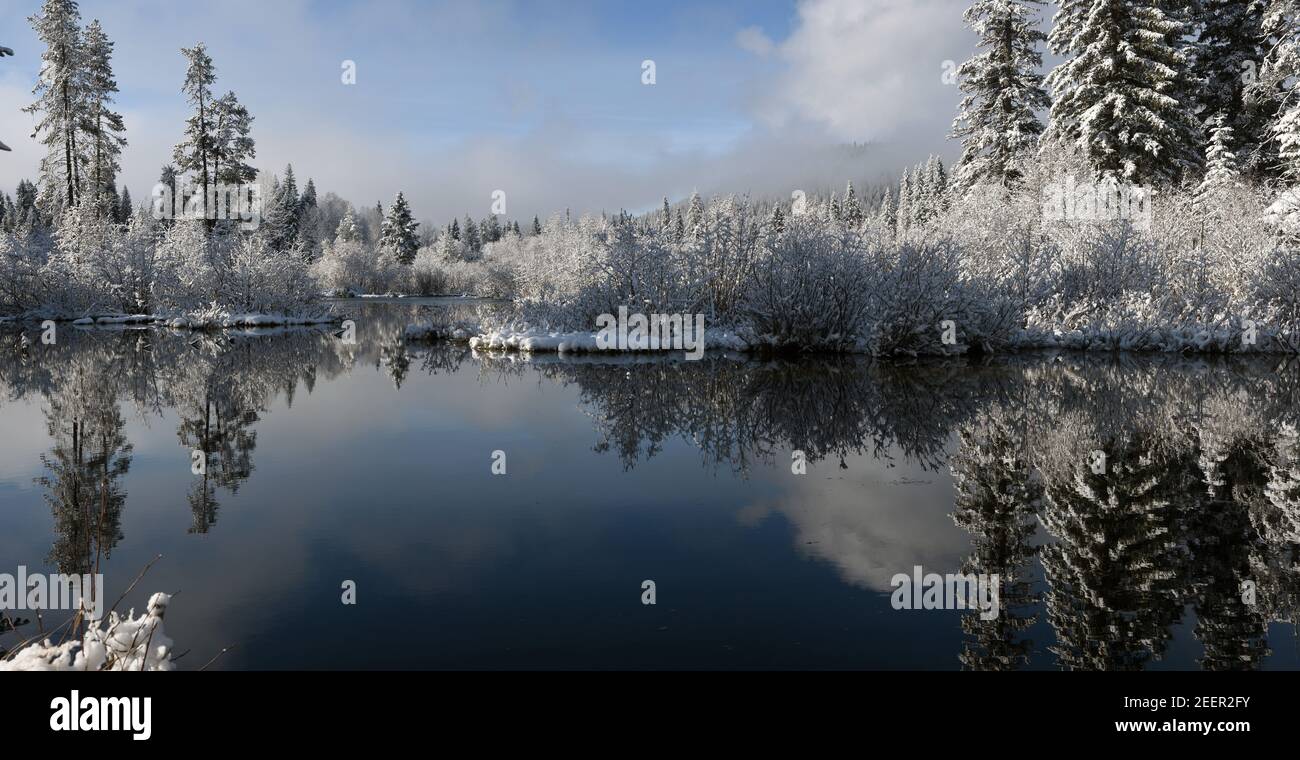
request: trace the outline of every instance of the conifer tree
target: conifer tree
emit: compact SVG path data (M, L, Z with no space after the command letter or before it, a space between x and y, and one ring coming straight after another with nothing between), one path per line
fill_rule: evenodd
M1008 185L1022 177L1024 161L1033 153L1044 128L1037 114L1051 105L1040 72L1042 57L1039 47L1048 38L1039 28L1034 6L1041 4L1041 0L976 0L965 13L965 21L977 34L980 53L960 66L957 73L964 96L952 128L952 138L962 140L963 151L957 166L958 184L966 188L983 180Z
M1200 31L1194 49L1192 79L1198 83L1194 104L1197 115L1204 125L1203 133L1212 140L1213 130L1221 126L1215 122L1221 115L1232 132L1232 141L1225 147L1244 158L1256 147L1266 143L1270 114L1264 108L1252 107L1247 97L1248 88L1258 76L1265 57L1264 13L1268 0L1201 0L1194 6Z
M185 48L181 51L187 62L187 69L182 89L193 112L187 120L183 140L174 148L173 159L180 172L191 172L195 174L202 197L201 209L207 210L207 200L216 181L214 174L215 152L217 142L213 104L212 86L215 82L215 68L204 44L200 43L192 48Z
M40 165L40 199L44 211L53 218L63 209L75 206L79 200L87 157L85 145L79 139L79 133L87 119L85 54L78 5L74 0L45 0L40 11L29 19L40 40L46 45L40 75L33 92L38 100L25 108L25 112L39 115L34 134L47 149Z
M1186 102L1180 102L1181 82L1190 76L1190 61L1174 40L1184 37L1186 26L1168 11L1168 0L1077 0L1061 7L1051 39L1068 59L1050 73L1046 81L1054 96L1047 136L1079 150L1098 176L1136 184L1161 184L1175 182L1199 164L1199 130Z
M86 191L95 198L103 214L112 220L118 214L117 201L121 199L110 199L106 196L115 195L116 175L120 168L120 154L127 141L123 136L125 128L122 116L110 109L118 89L112 69L112 53L114 44L106 36L99 21L95 20L87 27L84 37L84 47L86 118L83 128L89 161Z
M403 193L399 192L383 224L380 248L392 253L396 260L406 265L412 264L419 249L418 224L414 219Z

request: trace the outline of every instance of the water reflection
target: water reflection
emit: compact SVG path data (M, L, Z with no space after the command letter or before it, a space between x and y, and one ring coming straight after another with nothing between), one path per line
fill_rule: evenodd
M1258 668L1270 657L1269 625L1298 622L1300 579L1300 376L1295 366L1246 361L1190 361L1179 358L1022 357L987 362L878 363L859 358L756 361L721 355L697 363L661 358L599 359L476 355L459 346L408 346L401 338L403 327L425 315L415 308L369 310L353 346L329 331L312 329L201 336L144 330L70 332L52 347L22 341L18 332L0 333L0 382L9 401L39 399L50 439L39 481L53 515L54 542L48 560L63 572L91 572L121 541L133 447L126 434L128 417L175 417L177 446L203 463L185 496L195 535L219 530L220 502L257 477L258 431L281 399L285 416L296 398L363 367L376 368L399 390L419 377L475 373L484 393L501 393L517 377L574 392L591 425L591 448L619 463L599 480L617 488L617 470L633 471L682 441L698 452L704 469L738 481L787 471L793 450L835 470L851 470L865 461L906 464L951 480L950 517L970 541L960 571L1001 577L1001 614L991 621L960 613L961 648L935 657L971 670L1008 670L1041 664L1080 670L1147 668L1167 657L1176 629L1187 624L1204 650L1195 664L1213 670ZM809 551L840 568L882 566L871 542L826 540ZM810 501L794 524L835 524L846 511L871 516L848 496ZM869 572L844 571L844 581L880 590Z

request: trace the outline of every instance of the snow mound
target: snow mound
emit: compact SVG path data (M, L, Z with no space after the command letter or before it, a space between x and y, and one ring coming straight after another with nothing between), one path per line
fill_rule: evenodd
M124 616L110 611L108 621L92 621L82 639L56 645L47 640L41 643L25 646L0 663L0 671L169 671L174 669L172 658L173 641L164 633L163 617L171 600L170 594L156 593L149 600L147 613L135 618L133 609Z

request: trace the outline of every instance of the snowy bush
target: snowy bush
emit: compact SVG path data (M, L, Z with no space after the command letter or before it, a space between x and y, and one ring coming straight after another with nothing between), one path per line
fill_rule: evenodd
M383 249L378 249L359 240L341 239L324 244L320 258L312 266L311 273L319 289L334 295L405 293L409 291L409 269L401 265L391 253Z
M0 671L169 671L174 669L172 658L173 641L165 634L163 621L171 596L158 592L149 599L147 613L136 617L133 610L123 617L112 611L106 621L91 621L81 639L54 644L47 640L22 646L0 661Z
M754 332L775 345L785 347L852 348L864 334L865 322L872 304L872 276L859 235L831 229L806 215L793 218L783 233L773 235L762 245L744 296L741 312Z
M270 248L260 236L246 236L233 241L232 249L227 261L227 274L224 278L218 302L233 312L240 314L300 314L310 301L313 286L303 259L291 251L277 251Z

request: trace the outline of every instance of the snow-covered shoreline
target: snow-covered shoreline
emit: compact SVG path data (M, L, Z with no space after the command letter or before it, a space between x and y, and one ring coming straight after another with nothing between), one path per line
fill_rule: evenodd
M21 325L42 323L46 321L72 326L77 328L158 326L181 330L199 330L311 326L338 324L344 320L343 316L323 314L310 316L298 316L279 314L248 313L242 314L203 316L181 316L173 317L143 314L129 315L114 314L77 317L38 315L0 317L0 324Z
M1146 328L1137 326L1117 329L1020 330L1000 349L1007 352L1046 350L1061 350L1087 352L1286 355L1300 353L1300 335L1279 334L1262 328L1250 340L1241 329ZM464 326L421 324L407 326L404 339L417 343L451 342L465 344L477 351L527 354L610 355L674 354L682 350L651 348L648 344L622 348L603 346L596 331L556 331L534 328L482 330ZM705 332L703 344L704 351L747 354L776 353L851 354L906 357L913 356L961 356L972 352L974 347L964 344L930 346L930 350L882 352L866 340L805 345L785 343L771 337L758 337L743 329L712 329Z

